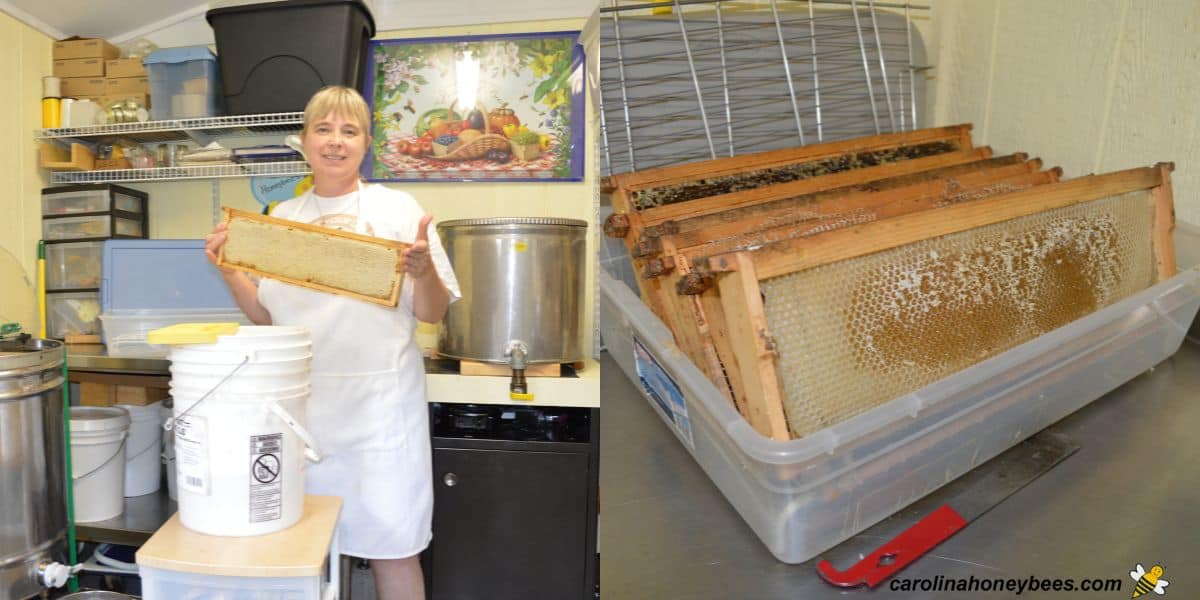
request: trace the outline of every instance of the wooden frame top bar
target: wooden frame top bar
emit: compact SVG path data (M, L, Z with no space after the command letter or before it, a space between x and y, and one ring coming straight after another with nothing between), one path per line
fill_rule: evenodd
M977 201L900 216L807 237L766 244L752 251L758 279L766 279L838 261L865 255L919 241L1109 196L1157 187L1165 181L1167 169L1161 165L1156 167L1137 168L1103 175L1091 175L1064 182L1049 184ZM736 269L739 262L731 252L712 256L696 264L712 271L727 271Z
M893 133L742 155L619 174L611 176L611 185L615 188L633 190L651 187L664 182L676 183L731 174L751 168L759 169L853 152L866 151L903 145L919 144L940 140L954 140L958 142L960 151L972 149L970 134L972 127L969 123L950 126Z

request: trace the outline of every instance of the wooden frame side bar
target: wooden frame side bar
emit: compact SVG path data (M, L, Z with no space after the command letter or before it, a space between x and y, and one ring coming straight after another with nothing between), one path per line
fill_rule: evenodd
M729 256L736 269L720 275L717 281L721 306L728 326L738 333L730 337L732 350L742 375L748 414L745 415L749 422L759 433L776 440L786 440L791 438L784 411L782 385L777 368L775 345L769 334L759 286L753 262L747 253L738 253Z

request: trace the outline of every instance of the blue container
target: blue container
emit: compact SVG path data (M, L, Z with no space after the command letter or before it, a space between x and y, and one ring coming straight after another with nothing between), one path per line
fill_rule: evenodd
M149 331L178 323L193 322L237 322L247 325L251 324L238 307L219 272L205 257L203 240L108 240L104 243L100 292L102 336L110 356L165 358L167 348L148 345L145 338Z
M192 239L172 240L127 240L105 240L102 257L101 306L103 312L131 309L214 309L239 310L218 270L207 259L204 252L204 241Z
M223 96L218 75L217 57L206 45L163 49L153 52L144 59L150 85L151 105L151 116L153 120L167 120L212 117L224 114Z

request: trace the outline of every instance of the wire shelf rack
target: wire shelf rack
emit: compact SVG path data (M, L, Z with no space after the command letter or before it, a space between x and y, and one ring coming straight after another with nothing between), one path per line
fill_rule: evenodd
M305 175L312 172L305 161L288 161L286 162L250 163L134 169L79 171L57 171L52 174L52 183L103 183L173 181L195 179L207 179L264 176L280 176Z
M929 11L930 6L871 0L760 0L751 4L729 0L677 0L653 2L642 0L601 0L600 149L602 176L632 171L886 132L916 129L925 116L925 50L913 23L913 12Z
M98 125L94 126L35 130L35 138L42 140L80 139L123 136L144 142L171 141L193 139L200 137L253 136L300 131L303 113L298 112L199 118Z

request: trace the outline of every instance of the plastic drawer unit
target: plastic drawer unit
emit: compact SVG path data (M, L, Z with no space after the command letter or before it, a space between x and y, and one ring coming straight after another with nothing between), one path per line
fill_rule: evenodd
M43 236L46 241L78 240L104 238L122 236L127 237L144 237L145 235L142 222L108 215L94 215L90 216L68 217L43 220Z
M101 213L117 211L140 215L145 214L147 195L139 191L115 185L78 185L42 189L42 216L76 215L83 213Z
M46 287L48 291L83 290L95 290L100 286L103 244L102 240L91 242L75 242L47 244L45 248L46 258Z
M802 563L867 528L1128 381L1176 352L1200 304L1200 271L1188 270L1126 299L902 397L798 440L777 441L758 435L674 344L671 333L642 303L629 286L600 269L600 328L607 350L773 555L787 563Z
M46 303L47 335L55 339L64 339L69 335L94 335L100 333L100 322L98 318L100 313L99 292L46 293Z

